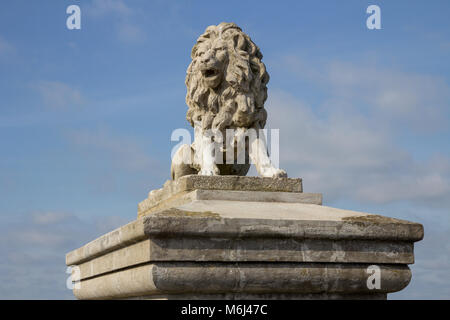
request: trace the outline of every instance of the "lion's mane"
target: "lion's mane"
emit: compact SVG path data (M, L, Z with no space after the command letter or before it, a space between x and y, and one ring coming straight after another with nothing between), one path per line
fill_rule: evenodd
M234 23L222 23L216 26L210 26L198 39L191 52L192 61L187 70L186 82L187 89L186 102L188 107L186 119L194 126L194 121L201 121L203 129L217 129L222 131L227 128L264 128L267 116L264 104L267 98L267 85L269 77L262 59L262 55L259 49L247 35ZM228 55L228 63L225 67L222 81L218 87L214 89L208 88L203 84L202 75L196 68L198 58L196 52L200 43L212 41L218 37L225 41Z

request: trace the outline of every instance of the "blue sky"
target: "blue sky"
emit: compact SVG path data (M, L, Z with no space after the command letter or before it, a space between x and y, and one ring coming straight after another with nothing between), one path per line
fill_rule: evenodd
M269 75L268 128L280 128L280 162L291 177L303 177L305 192L323 192L325 205L382 214L424 223L425 239L416 245L416 263L412 266L413 280L406 289L389 298L450 299L450 147L450 62L450 1L198 1L46 0L41 1L9 0L0 3L0 298L71 299L73 294L66 288L65 253L135 218L138 203L153 189L158 188L169 178L170 152L175 143L170 141L171 132L178 128L187 128L184 80L192 46L207 26L225 21L237 23L261 49ZM72 4L80 5L82 15L82 30L68 30L66 8ZM366 9L372 3L381 7L381 30L367 30Z

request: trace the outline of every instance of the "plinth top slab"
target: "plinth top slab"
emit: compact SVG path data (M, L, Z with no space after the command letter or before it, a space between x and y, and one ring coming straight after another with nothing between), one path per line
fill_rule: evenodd
M258 201L297 201L293 199L300 199L299 202L302 202L304 198L310 199L310 195L303 196L298 194L302 193L302 179L298 178L270 178L243 176L216 176L188 175L175 180L168 180L161 189L157 189L150 192L148 198L138 204L138 218L156 210L163 208L167 208L167 204L172 204L174 200L180 203L180 198L193 191L197 190L214 191L221 192L220 197L227 197L234 200L240 197L244 200L249 200L259 194ZM310 194L315 198L312 203L321 203L321 195L317 194ZM236 192L234 198L229 192ZM210 193L208 197L212 199L214 195ZM242 194L238 195L239 191Z
M269 178L245 176L214 176L192 175L188 175L175 180L168 180L162 189L154 190L149 193L149 197L156 197L159 193L172 195L179 192L197 190L195 189L212 190L223 190L246 191L288 192L302 192L302 179L298 178Z

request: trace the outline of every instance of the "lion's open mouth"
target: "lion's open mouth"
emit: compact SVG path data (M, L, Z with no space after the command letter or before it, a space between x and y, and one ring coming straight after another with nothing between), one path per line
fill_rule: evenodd
M206 69L202 70L202 75L206 78L213 77L219 74L219 71L216 69Z

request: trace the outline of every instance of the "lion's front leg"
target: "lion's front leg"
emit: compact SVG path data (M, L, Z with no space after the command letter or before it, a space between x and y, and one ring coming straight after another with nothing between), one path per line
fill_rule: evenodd
M200 168L198 175L205 175L210 176L215 175L219 175L220 171L216 164L215 151L216 145L213 140L213 136L203 131L201 128L197 127L195 129L196 132L195 137L195 154L196 152L195 160Z
M275 167L268 156L267 145L265 140L264 135L259 134L257 138L252 141L250 146L249 155L256 168L256 169L260 176L265 177L270 177L274 178L287 177L287 173L283 170Z
M202 144L201 149L201 166L200 170L198 174L201 175L206 175L208 176L217 175L221 174L215 162L215 142L211 141L211 137L203 136L201 143Z

